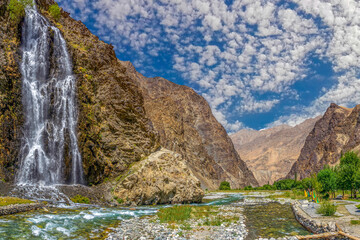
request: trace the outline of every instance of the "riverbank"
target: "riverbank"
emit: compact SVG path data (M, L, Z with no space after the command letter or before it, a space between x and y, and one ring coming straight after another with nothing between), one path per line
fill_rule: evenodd
M44 207L44 205L40 203L27 203L25 204L14 204L0 207L0 216L9 215L24 212L36 210L40 209Z

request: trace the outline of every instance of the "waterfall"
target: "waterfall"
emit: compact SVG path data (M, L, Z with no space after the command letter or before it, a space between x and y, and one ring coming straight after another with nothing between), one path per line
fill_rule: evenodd
M27 9L22 32L22 60L20 68L23 77L22 90L23 105L25 122L23 128L23 138L20 153L20 167L17 179L18 185L36 185L45 186L57 184L84 184L83 171L80 152L78 148L76 131L77 121L76 94L75 95L76 81L72 71L72 63L67 50L66 43L59 30L50 24L50 22L37 12L36 6Z

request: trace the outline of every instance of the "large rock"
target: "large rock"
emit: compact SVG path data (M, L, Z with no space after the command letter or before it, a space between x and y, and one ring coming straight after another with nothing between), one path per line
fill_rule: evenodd
M144 160L135 164L130 168L128 173L119 180L119 182L115 188L113 194L120 202L122 201L127 205L142 205L174 203L184 203L201 202L204 193L200 186L200 182L192 173L187 166L181 155L165 149L162 149L154 153Z
M252 173L241 159L236 151L232 142L222 125L214 117L208 104L204 98L198 94L191 88L173 83L163 78L158 77L154 78L148 78L137 72L130 62L121 62L127 67L127 71L138 84L142 90L144 99L144 106L148 117L152 122L160 137L160 142L162 146L173 151L181 154L187 161L188 165L195 175L201 181L203 188L213 189L217 189L221 181L229 181L232 188L239 188L248 185L257 186L258 184Z
M304 145L306 138L314 126L316 122L320 117L309 119L298 125L293 127L287 125L283 125L263 130L258 131L250 129L244 129L230 136L235 146L235 148L241 156L255 176L260 185L271 184L275 181L286 176L288 173L291 167L298 158L301 150Z
M309 176L313 173L317 173L326 165L334 166L338 164L341 154L350 151L360 151L360 105L358 105L352 109L342 107L332 103L325 113L322 118L317 121L313 129L306 139L304 146L298 159L292 167L286 178L294 178L296 174L301 179Z

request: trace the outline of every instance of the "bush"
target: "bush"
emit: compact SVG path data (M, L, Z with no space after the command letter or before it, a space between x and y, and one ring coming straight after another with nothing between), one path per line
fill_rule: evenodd
M360 209L360 204L355 206L358 207L356 208Z
M274 187L275 186L277 190L291 190L295 185L295 180L291 179L283 179L285 180L280 180L274 183Z
M20 21L25 15L25 11L26 7L34 5L32 0L10 0L9 5L8 3L7 10L9 11L11 20L15 21L16 23Z
M324 201L323 204L322 202L320 208L317 209L317 213L320 214L324 215L325 216L333 216L335 213L337 209L337 206L336 206L328 201Z
M81 195L77 195L73 198L70 199L75 203L79 203L90 204L90 201L88 197L85 197Z
M56 4L54 4L49 7L49 12L52 17L56 20L58 20L59 19L61 15L61 11L60 7Z
M219 190L230 190L231 188L230 187L230 183L226 181L224 181L220 183Z
M244 190L252 190L254 188L250 185L245 187L244 186Z

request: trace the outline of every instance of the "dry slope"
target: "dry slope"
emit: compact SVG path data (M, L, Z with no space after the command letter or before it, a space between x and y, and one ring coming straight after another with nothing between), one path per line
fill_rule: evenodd
M248 129L244 129L230 136L234 143L236 149L254 174L260 185L263 185L269 183L271 184L278 179L285 177L294 162L296 161L300 154L301 149L304 145L307 136L315 125L315 123L320 117L309 119L294 127L283 125L259 131Z
M232 142L222 125L215 119L206 100L189 87L178 85L162 78L146 78L135 70L131 63L127 62L123 62L127 67L128 71L138 83L143 92L146 113L153 123L155 129L159 133L161 145L168 149L181 154L187 160L188 164L197 178L201 181L203 187L211 189L216 189L221 181L226 180L230 182L232 188L238 188L247 185L258 185L252 173L241 159L235 150Z

